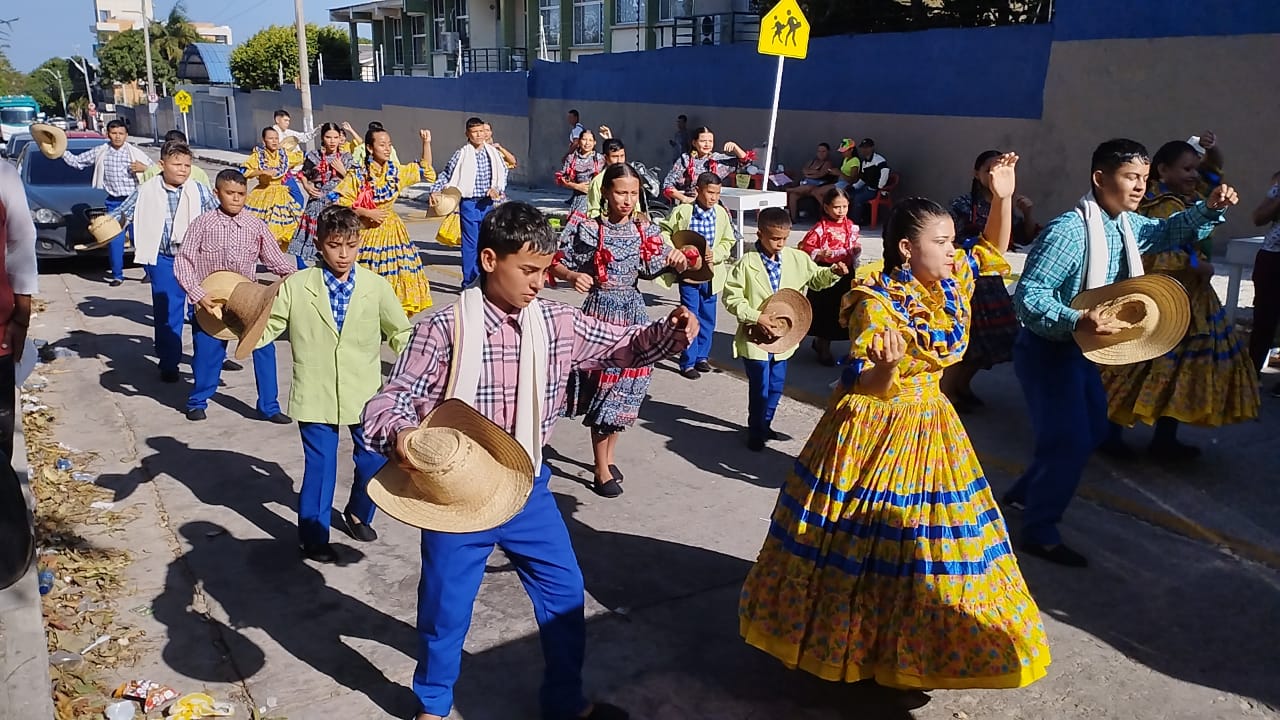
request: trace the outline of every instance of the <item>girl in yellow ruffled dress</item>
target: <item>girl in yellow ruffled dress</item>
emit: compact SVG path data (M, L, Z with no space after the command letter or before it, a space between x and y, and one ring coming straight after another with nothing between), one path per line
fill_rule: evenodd
M1173 276L1187 288L1191 307L1191 322L1184 340L1167 354L1145 363L1101 368L1109 400L1109 416L1113 423L1129 427L1139 421L1156 426L1150 450L1159 459L1173 462L1196 458L1199 448L1179 442L1176 435L1180 423L1214 427L1257 418L1260 403L1256 371L1252 366L1245 341L1235 332L1210 282L1214 272L1209 238L1191 247L1143 256L1144 270ZM1153 157L1147 195L1138 212L1152 218L1167 218L1205 199L1222 178L1210 132L1200 139L1207 152L1204 158L1186 141L1172 141L1162 146ZM1114 450L1118 432L1108 442Z
M364 223L358 262L388 280L394 289L406 313L410 317L432 305L429 285L419 251L403 222L393 208L402 191L415 183L435 181L436 173L432 167L431 134L428 130L419 130L423 149L417 163L401 164L393 161L391 136L380 123L370 123L364 139L366 154L363 163L353 165L334 191L337 204L352 208Z
M960 419L938 386L942 371L960 361L968 344L971 297L977 275L1011 270L1002 257L1010 238L1016 155L1008 154L993 163L991 171L992 209L983 235L967 248L955 249L955 225L947 209L919 197L897 203L884 233L885 272L846 294L841 313L853 344L841 383L781 489L764 545L745 583L739 605L740 631L748 643L795 667L827 680L850 682L873 679L881 685L901 689L1013 688L1027 685L1044 676L1051 659L1040 614L1022 578L1003 520Z
M303 163L303 154L298 151L288 152L281 147L279 135L275 129L268 127L263 130L261 135L262 143L245 159L243 171L247 179L257 179L257 184L247 195L244 208L265 221L283 251L287 249L296 231L303 208L286 183L290 168Z

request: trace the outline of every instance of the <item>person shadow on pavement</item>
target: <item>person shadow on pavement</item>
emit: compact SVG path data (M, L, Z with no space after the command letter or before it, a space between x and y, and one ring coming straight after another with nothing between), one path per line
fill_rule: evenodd
M167 666L186 676L208 682L247 681L269 664L264 650L242 631L255 627L271 637L285 652L354 692L363 693L389 716L405 717L417 704L413 691L392 681L359 651L344 642L344 636L373 640L414 659L419 646L415 628L329 586L322 572L299 561L295 550L271 539L238 539L216 522L191 521L177 529L188 549L168 566L164 590L152 603L153 616L167 628L163 658ZM198 603L193 589L197 580L202 594L222 609L228 621L223 622Z
M746 448L746 431L744 426L723 417L709 415L684 406L668 403L650 397L641 405L639 419L643 427L653 433L667 438L666 448L676 455L707 473L745 482L761 487L774 489L781 486L794 462L794 457L768 444L762 452L752 452Z

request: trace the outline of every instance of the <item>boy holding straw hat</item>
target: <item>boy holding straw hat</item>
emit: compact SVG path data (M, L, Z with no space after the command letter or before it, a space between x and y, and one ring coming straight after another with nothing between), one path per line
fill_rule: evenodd
M217 304L201 284L212 274L219 271L231 271L247 278L256 278L259 262L278 277L287 277L297 269L294 261L283 253L266 223L251 212L243 212L247 189L247 179L237 169L226 169L217 174L215 190L220 207L201 214L188 229L174 262L174 273L194 312L205 312L217 317L221 314ZM186 407L187 420L204 421L209 400L217 390L226 357L227 340L210 335L198 321L192 324L193 348L192 364L193 386ZM253 352L255 381L258 393L257 409L263 419L278 424L288 424L290 420L279 407L274 345L267 344Z
M734 356L742 358L749 385L748 422L748 448L753 451L763 451L766 441L781 438L770 426L784 388L788 360L808 332L812 312L807 300L796 291L803 289L823 290L836 284L850 269L842 262L823 268L803 251L786 247L792 225L791 217L784 208L768 208L760 212L757 221L757 242L734 266L725 283L722 295L723 306L740 321L734 343Z
M300 543L305 558L330 564L338 558L329 542L330 518L337 477L339 433L345 425L352 436L355 476L350 497L342 514L351 537L364 543L378 538L371 525L375 508L367 492L368 482L387 460L366 444L359 422L364 403L377 392L382 382L380 351L384 338L396 353L404 349L412 327L389 281L357 264L362 222L349 207L329 206L317 218L317 246L321 264L289 275L276 297L259 348L267 348L288 327L294 361L289 411L299 424L305 462L298 506ZM269 232L263 246L271 245Z
M1144 273L1140 255L1166 251L1205 239L1222 220L1224 210L1238 201L1235 190L1222 184L1206 200L1165 219L1146 218L1136 212L1144 197L1151 162L1146 148L1132 140L1114 139L1097 146L1091 160L1091 187L1076 208L1049 222L1031 251L1014 297L1015 310L1023 327L1014 345L1014 369L1026 399L1035 440L1034 458L1025 472L1003 499L1004 506L1023 511L1022 551L1067 567L1086 567L1087 558L1064 544L1057 527L1081 479L1087 461L1108 435L1107 398L1097 366L1086 357L1079 344L1094 345L1090 337L1115 335L1127 327L1102 304L1086 310L1072 308L1072 301L1081 291L1099 288Z
M418 720L440 720L450 713L467 629L487 559L496 544L512 559L534 604L545 656L542 716L548 720L624 720L629 714L613 705L589 702L583 694L581 674L585 649L584 585L564 521L548 488L550 470L542 463L542 451L563 406L569 374L576 370L644 367L682 350L698 330L698 322L686 308L677 308L665 319L646 326L617 326L585 315L575 307L537 297L558 250L558 240L542 215L527 203L507 203L496 208L482 221L478 241L479 284L463 291L457 304L422 318L385 387L364 407L364 432L370 447L393 458L394 468L414 481L397 483L379 473L369 488L382 509L422 529L418 621L422 651L412 685L422 707ZM471 485L483 482L494 459L511 468L522 467L527 503L454 503L455 493L438 491L439 476L425 471L438 442L421 442L439 412L457 416L459 407L478 416L480 422L453 422L447 442L493 446L478 427L492 425L519 442L519 463L506 462L495 452L473 452L450 472L479 473ZM499 487L493 496L511 497Z

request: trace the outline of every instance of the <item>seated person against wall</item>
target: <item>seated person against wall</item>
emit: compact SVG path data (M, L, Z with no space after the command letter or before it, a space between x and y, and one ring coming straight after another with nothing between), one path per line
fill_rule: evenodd
M834 182L836 178L836 171L830 159L830 145L824 142L818 144L815 156L804 166L801 179L786 188L788 196L788 209L792 217L798 217L798 202L805 197L816 197L813 192Z
M859 178L861 161L858 155L855 141L850 138L843 138L836 151L841 155L840 164L836 172L836 187L847 191Z
M857 146L857 153L860 163L857 179L850 188L853 207L850 214L857 223L866 223L868 204L888 182L890 169L885 158L876 152L874 139L866 138Z

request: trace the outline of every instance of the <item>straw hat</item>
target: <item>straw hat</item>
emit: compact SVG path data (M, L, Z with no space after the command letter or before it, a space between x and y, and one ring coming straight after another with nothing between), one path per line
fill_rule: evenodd
M1185 288L1169 275L1147 274L1081 292L1070 303L1071 307L1084 311L1100 308L1104 318L1115 318L1125 326L1119 333L1105 336L1077 331L1073 336L1086 358L1100 365L1125 365L1151 360L1171 350L1185 337L1190 321L1189 299Z
M29 132L42 153L49 159L59 159L64 155L67 149L67 136L65 131L55 126L41 123L29 125Z
M436 204L430 207L430 214L436 217L444 217L452 214L457 211L460 205L462 198L461 192L458 188L449 186L439 192Z
M691 230L681 230L673 234L671 241L675 249L682 250L687 247L696 248L698 255L698 259L695 264L691 262L688 269L678 275L685 284L700 284L713 280L714 270L712 266L704 261L708 244L707 239L701 234Z
M74 249L78 251L85 251L97 249L107 245L124 231L119 222L112 216L108 214L102 214L91 219L88 225L88 230L94 239L93 243L76 245Z
M450 533L480 532L500 526L516 515L525 506L533 487L533 465L528 453L514 438L462 400L450 399L437 406L409 436L407 442L408 461L416 469L407 471L392 459L369 481L368 494L381 510L400 521L417 528Z
M299 140L293 136L287 136L280 141L280 147L286 151L286 153L292 153L298 150L299 146Z
M772 313L779 323L772 329L776 339L768 337L759 331L757 324L749 326L747 332L748 339L769 353L780 353L785 352L799 345L808 332L812 322L812 307L804 294L792 289L784 288L764 301L759 308L761 313Z
M218 271L209 275L201 284L207 295L219 308L219 313L210 313L197 305L195 316L201 328L207 333L221 340L238 340L233 357L238 360L245 359L251 354L262 335L270 315L271 308L282 281L278 279L269 285L263 285L237 273L226 271Z

